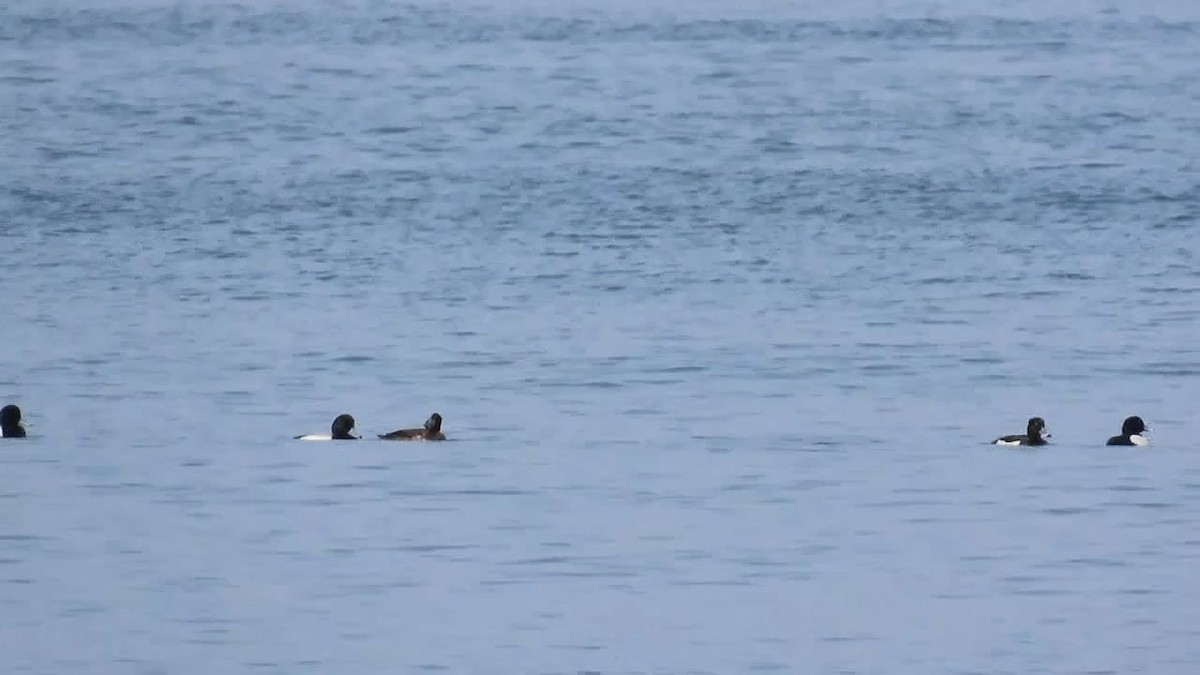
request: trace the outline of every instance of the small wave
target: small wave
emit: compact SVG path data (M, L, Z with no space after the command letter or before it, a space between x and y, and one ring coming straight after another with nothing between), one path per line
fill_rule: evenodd
M385 126L381 127L376 127L367 130L367 133L379 135L394 135L405 134L415 130L415 127L399 126Z

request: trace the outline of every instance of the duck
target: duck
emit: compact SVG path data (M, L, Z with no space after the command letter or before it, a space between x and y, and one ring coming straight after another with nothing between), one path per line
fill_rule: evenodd
M331 422L331 435L322 435L312 434L295 436L295 440L314 441L339 440L359 440L361 437L354 434L356 423L353 417L348 414L340 414Z
M10 404L0 408L0 437L5 438L22 438L26 437L25 423L22 417L21 409L18 406Z
M1033 417L1028 420L1027 427L1027 433L1023 435L1010 435L1001 437L996 439L992 444L999 445L1030 446L1039 446L1048 444L1047 438L1051 435L1045 431L1046 426L1044 420L1039 417Z
M442 417L439 413L433 412L424 424L423 428L401 429L377 436L383 440L394 440L398 441L417 440L444 441L446 437L441 431Z
M1108 446L1144 446L1149 445L1149 440L1143 435L1149 430L1140 416L1130 416L1125 419L1122 426L1121 435L1110 437L1105 444Z

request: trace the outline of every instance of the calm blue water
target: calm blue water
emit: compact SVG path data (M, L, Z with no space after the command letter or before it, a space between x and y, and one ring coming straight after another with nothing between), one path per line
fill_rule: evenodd
M1200 463L1195 456L1200 385L1200 6L1193 2L784 2L464 3L9 0L0 11L0 401L23 406L33 437L0 446L0 670L6 673L952 673L1195 673L1200 666ZM419 424L436 409L453 443L304 444L290 440L350 411L366 435ZM1057 444L1034 452L986 447L993 436L1021 432L1029 415L1045 416ZM1145 451L1100 447L1135 412L1149 420L1155 445Z

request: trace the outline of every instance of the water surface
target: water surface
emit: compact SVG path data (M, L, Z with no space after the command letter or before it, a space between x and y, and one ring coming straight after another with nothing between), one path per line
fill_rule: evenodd
M0 666L12 673L410 672L529 673L1194 673L1200 660L1195 580L1200 473L1192 456L1200 366L1197 257L1200 12L1191 2L733 3L317 3L15 1L0 11L0 297L4 298L0 399L24 407L33 436L0 447ZM420 423L434 409L445 415L448 444L299 444L292 435L324 432L336 413L352 412L367 436ZM986 440L1021 430L1030 415L1046 417L1056 445L1037 452L988 448ZM1149 420L1155 445L1144 451L1100 447L1130 413Z

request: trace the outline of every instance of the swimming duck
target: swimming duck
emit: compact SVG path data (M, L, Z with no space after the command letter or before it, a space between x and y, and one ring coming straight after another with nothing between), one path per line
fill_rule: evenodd
M26 431L20 408L18 406L9 404L0 409L0 437L7 438L22 438L26 437Z
M354 435L355 426L356 424L354 418L348 414L341 414L336 417L332 423L330 435L317 435L313 434L296 436L295 439L309 441L338 440L359 440L359 436Z
M422 428L401 429L385 434L380 434L379 438L385 440L419 440L442 441L447 439L441 431L442 419L441 414L434 412L427 420Z
M1106 443L1107 446L1142 446L1149 445L1149 441L1144 435L1148 430L1143 420L1138 416L1130 416L1124 420L1121 431L1121 435L1110 437Z
M1027 427L1027 433L1023 435L1010 435L1001 437L996 439L992 444L999 445L1008 445L1039 446L1048 444L1047 438L1051 435L1045 432L1045 423L1043 419L1039 417L1033 417L1028 420Z

